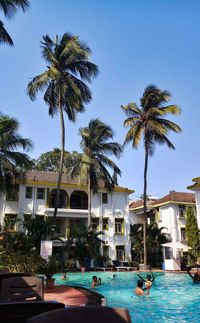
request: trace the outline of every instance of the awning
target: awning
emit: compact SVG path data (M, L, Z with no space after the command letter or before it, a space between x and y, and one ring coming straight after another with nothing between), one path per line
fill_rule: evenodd
M180 242L176 241L177 242L171 242L163 244L162 245L163 247L167 247L175 249L187 250L191 250L192 248Z

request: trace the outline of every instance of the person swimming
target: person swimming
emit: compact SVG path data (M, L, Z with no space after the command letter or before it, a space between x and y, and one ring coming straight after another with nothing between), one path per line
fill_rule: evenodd
M62 278L61 276L61 280L65 280L70 278L66 276L66 272L64 272Z
M97 287L101 285L101 281L102 281L100 277L97 279L97 276L93 276L92 278L92 282L91 287L92 289L96 289L94 288Z
M188 275L192 278L194 283L196 284L200 283L200 272L198 269L197 272L194 273L194 275L191 274L189 268L187 271Z
M137 286L134 291L137 296L145 296L149 294L150 290L150 286L145 288L146 289L143 289L143 280L138 280L137 282ZM146 294L144 291L145 290L147 290Z
M141 281L142 280L144 282L151 281L149 282L154 282L155 281L155 277L152 272L151 270L151 275L148 274L147 276L147 280L143 279L138 272L137 274Z

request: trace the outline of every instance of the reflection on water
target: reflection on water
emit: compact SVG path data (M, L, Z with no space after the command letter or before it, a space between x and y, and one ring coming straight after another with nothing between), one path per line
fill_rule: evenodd
M102 285L95 290L106 297L108 306L112 306L128 308L133 322L144 322L148 323L155 322L199 322L200 304L200 285L194 285L192 279L186 274L165 274L159 273L155 274L156 279L151 288L149 296L141 296L139 297L134 294L134 289L136 286L137 278L137 274L133 272L117 272L114 280L112 272L100 272L96 273L92 273L84 273L66 274L70 279L66 281L61 281L60 279L62 275L60 274L55 275L57 285L58 284L75 285L79 285L87 288L91 287L92 276L95 275L102 277ZM143 273L143 277L145 278L147 274Z

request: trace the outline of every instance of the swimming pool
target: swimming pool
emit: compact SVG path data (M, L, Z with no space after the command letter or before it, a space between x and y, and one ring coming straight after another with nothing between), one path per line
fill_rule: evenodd
M133 322L144 322L148 323L157 322L198 322L200 313L200 285L194 285L192 279L186 274L158 273L154 274L156 278L148 296L141 296L139 297L134 294L134 288L136 287L137 275L135 272L117 272L115 280L113 277L113 272L91 272L87 273L67 273L67 277L71 278L65 281L60 280L62 274L57 274L54 276L56 279L56 284L77 285L89 288L91 287L92 276L95 275L102 278L102 286L97 287L95 290L106 297L108 306L124 307L128 309L130 313ZM146 273L142 273L142 277L146 278Z

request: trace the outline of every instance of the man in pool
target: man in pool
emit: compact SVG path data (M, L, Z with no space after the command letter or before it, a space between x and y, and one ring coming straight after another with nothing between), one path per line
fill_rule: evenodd
M150 286L145 288L147 291L146 293L144 292L143 287L143 280L138 280L137 282L137 286L134 291L137 296L144 296L148 295L150 290Z
M92 278L92 282L91 287L92 289L96 289L94 288L97 287L101 285L101 280L100 276L97 280L97 276L93 276Z
M194 273L194 275L191 274L188 268L187 271L187 272L191 278L192 278L194 283L196 284L200 283L200 272L198 269L197 272Z
M144 282L148 281L153 282L155 281L155 277L152 272L151 270L151 275L148 274L147 276L147 280L143 279L140 275L141 274L137 273L138 277Z
M66 272L64 272L62 278L61 276L61 280L66 280L70 278L66 276Z

